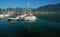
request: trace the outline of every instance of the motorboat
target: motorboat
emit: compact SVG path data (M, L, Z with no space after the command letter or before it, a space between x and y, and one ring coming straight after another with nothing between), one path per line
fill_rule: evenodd
M8 18L8 21L17 21L18 18Z

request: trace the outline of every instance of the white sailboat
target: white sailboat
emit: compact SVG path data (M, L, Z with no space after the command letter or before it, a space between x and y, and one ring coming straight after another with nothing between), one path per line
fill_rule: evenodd
M20 18L17 20L24 20L25 16L27 16L27 13L26 15L24 10L23 9L23 14L20 15L16 18Z
M24 14L22 15L20 15L20 20L31 21L36 21L36 15L35 17L33 13L32 15L31 9L29 9L29 2L28 5L28 13L26 15L26 10L24 11L23 9Z
M24 20L32 21L36 21L37 17L36 19L36 16L33 16L35 15L31 13L31 9L29 9L29 2L28 4L28 13L26 17L25 16Z

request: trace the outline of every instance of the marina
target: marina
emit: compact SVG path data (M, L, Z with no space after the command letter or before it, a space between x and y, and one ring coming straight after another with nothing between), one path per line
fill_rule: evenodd
M59 0L50 0L52 1L46 0L0 0L0 37L60 37L60 4ZM54 2L53 3L53 1L54 1Z
M5 17L9 17L7 18L8 21L17 21L17 20L21 20L21 21L24 20L24 21L35 21L37 18L34 14L33 15L31 9L29 8L30 4L28 3L28 12L26 13L26 11L25 12L23 11L23 14L20 15L17 15L17 17L14 16L16 18L10 17L11 13L8 12L8 14L2 14L2 15L0 15L0 18L5 18ZM14 11L12 11L12 14ZM13 15L12 16L13 16Z

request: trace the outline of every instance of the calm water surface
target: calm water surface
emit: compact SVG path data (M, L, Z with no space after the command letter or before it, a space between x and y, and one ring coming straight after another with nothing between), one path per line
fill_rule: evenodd
M27 22L23 21L19 21L11 22L6 20L8 19L3 18L5 19L0 19L0 37L56 37L60 36L60 23L52 21L45 20L41 19L39 19L35 22Z

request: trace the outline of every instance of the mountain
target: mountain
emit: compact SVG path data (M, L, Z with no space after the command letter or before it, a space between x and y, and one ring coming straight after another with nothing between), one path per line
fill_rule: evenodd
M60 3L56 4L52 4L44 6L39 7L36 9L32 11L44 12L60 12Z

